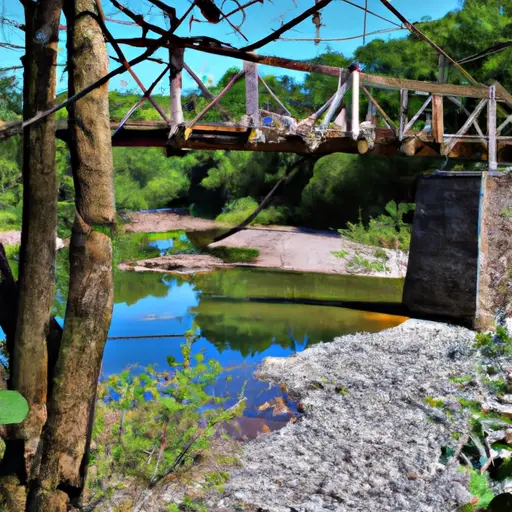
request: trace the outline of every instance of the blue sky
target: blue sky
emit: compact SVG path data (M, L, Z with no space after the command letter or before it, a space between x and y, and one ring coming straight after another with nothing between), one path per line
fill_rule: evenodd
M313 5L313 0L273 0L272 4L266 0L261 4L257 4L247 9L247 19L241 29L251 42L259 39ZM334 0L323 12L323 26L320 33L323 38L345 38L362 34L364 12L340 0ZM328 46L349 56L362 42L361 38L350 41L323 43L316 47L313 42L277 41L258 50L261 54L277 55L294 59L309 59L325 51ZM411 21L418 21L427 16L436 19L459 7L459 0L432 0L425 2L406 0L393 0L392 4L397 8ZM216 82L229 67L241 65L236 60L187 50L185 56L187 62L200 77ZM240 47L246 44L240 36L236 35L225 21L217 25L194 23L190 32L188 23L183 24L178 33L185 36L208 35ZM146 19L165 28L165 21L159 10L144 0L119 0L135 11L144 14ZM147 87L162 69L158 64L143 63L134 68ZM286 35L291 38L312 38L315 34L315 27L309 18ZM22 21L22 12L19 0L3 0L3 15ZM109 27L116 37L140 37L140 28L110 23ZM0 68L18 65L22 52L0 49ZM132 78L125 74L111 81L111 88L122 90L138 88ZM370 15L368 19L368 32L394 28L391 24ZM378 0L368 0L369 8L380 15L400 23ZM11 29L4 28L4 34L0 34L0 39L16 44L23 44L22 36ZM120 20L128 20L125 16L116 12L109 0L103 0L105 14ZM176 7L178 14L183 13L189 4L188 0L166 0L168 4ZM279 69L263 67L261 73L290 74L299 80L302 75ZM404 37L408 32L399 31L370 37L366 41L378 38ZM129 59L136 56L141 50L124 47L125 54ZM223 11L228 12L236 7L234 0L225 0ZM184 72L184 89L195 87L193 81ZM66 77L60 75L58 91L66 90ZM168 91L168 82L165 78L155 92ZM155 55L167 60L167 50L161 50ZM356 4L364 7L365 0L350 0ZM196 18L204 19L196 8L193 13ZM236 24L242 18L236 14L231 20ZM62 47L60 60L64 62L65 52ZM110 48L109 54L114 54Z

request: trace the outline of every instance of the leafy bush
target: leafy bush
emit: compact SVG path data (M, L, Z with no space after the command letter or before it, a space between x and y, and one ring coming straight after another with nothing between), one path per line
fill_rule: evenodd
M367 226L364 225L361 216L357 224L347 222L347 228L339 230L341 235L351 240L362 244L393 249L400 249L406 251L410 247L411 227L403 221L403 216L408 212L415 209L415 204L402 203L398 204L394 201L390 201L386 206L387 215L380 215L376 218L371 218Z
M496 333L478 333L476 336L475 347L479 349L484 357L491 359L503 358L512 356L512 338L505 327L501 326L497 326Z
M386 265L386 260L377 259L372 261L362 256L357 251L355 255L348 263L348 268L358 271L364 271L387 272L391 269Z
M90 464L96 467L96 476L90 479L89 485L96 490L105 490L105 481L111 486L128 477L146 485L153 484L179 468L192 465L196 457L208 449L217 424L241 415L244 407L244 400L240 400L235 406L227 410L222 408L225 399L209 394L208 389L222 373L221 365L215 360L204 361L204 353L199 353L192 357L192 346L197 337L193 331L188 331L186 343L181 346L182 359L181 363L168 356L169 368L160 372L150 366L144 369L134 368L112 376L100 383L99 387Z
M18 276L19 262L19 258L20 244L14 245L4 245L5 252L12 272L15 278L19 277Z
M235 225L239 224L250 216L258 206L256 200L251 197L245 197L228 203L223 212L215 219L219 222ZM252 223L261 225L280 224L285 224L290 215L290 210L286 207L276 207L272 206L263 210Z
M259 249L251 248L225 247L215 247L208 250L213 255L221 259L227 263L249 263L254 261L259 255Z

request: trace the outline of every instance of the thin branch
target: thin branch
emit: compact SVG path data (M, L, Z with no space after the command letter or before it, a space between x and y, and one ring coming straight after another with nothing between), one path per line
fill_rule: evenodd
M25 50L25 47L23 46L18 45L10 43L4 42L0 42L0 48L3 48L11 50L16 50L14 51L21 50Z
M299 71L319 73L330 76L338 77L340 69L336 67L299 61L280 57L249 53L231 47L223 46L223 43L207 38L180 38L176 36L167 36L167 42L163 43L166 47L182 47L192 49L206 53L224 56L255 63ZM135 47L152 48L162 40L139 38L127 38L125 39L117 39L117 43Z
M341 38L292 38L282 37L278 40L285 41L295 41L313 42L317 41L324 42L340 42L358 39L363 38L366 34L366 37L379 34L389 33L397 31L408 30L404 27L400 28L395 28L379 30L358 35Z
M397 27L401 26L395 22L376 13L366 8L356 4L348 0L342 0L343 2L348 4L369 14L377 18L387 22Z
M126 71L125 66L120 66L103 77L66 100L60 104L40 113L28 120L11 123L0 130L0 141L22 133L23 129L48 116L72 104L85 96L97 88L100 87L116 76ZM147 48L141 55L129 61L131 67L145 60L157 50L158 46Z
M165 75L169 69L171 65L167 65L165 68L139 100L129 111L122 120L117 128L112 135L113 139L117 133L123 128L125 124L134 112L147 100L148 100L151 94L156 86Z
M308 18L328 5L333 0L320 0L319 2L309 9L308 9L298 16L278 29L278 30L254 43L241 49L243 51L253 51L266 45L276 40L284 33L288 31Z
M412 24L387 0L380 0L383 5L389 10L412 32L416 34L434 48L437 52L441 54L447 59L474 85L478 85L478 82L459 64L448 54L440 47L429 38L420 30Z
M486 49L471 56L465 58L458 61L459 64L466 64L478 60L482 59L486 57L502 51L512 46L512 41L504 41L506 42L501 42Z
M366 44L367 28L368 7L368 0L365 0L365 10L364 14L363 31L363 45L365 45Z
M96 0L96 1L100 15L99 16L94 13L85 11L83 14L88 14L95 18L105 36L114 49L119 58L124 66L133 78L141 90L146 94L147 90L133 70L127 60L122 50L106 26L104 19L103 10L101 6L101 0ZM160 106L149 96L147 96L148 101L152 104L155 109L166 122L170 124L170 120ZM116 0L112 0L113 4Z
M136 14L125 6L116 0L110 0L113 5L124 14L134 21L138 25L143 29L143 37L147 31L152 31L161 35L165 35L167 32L159 26L152 24L146 21L142 15Z
M0 73L4 73L17 70L23 69L23 66L11 66L13 67L1 68L0 69Z
M258 206L249 217L248 217L242 222L225 233L214 238L212 243L219 242L241 231L252 222L265 207L269 204L272 199L274 194L279 188L283 182L291 178L292 171L296 170L300 164L304 162L308 157L302 157L289 165L284 174Z

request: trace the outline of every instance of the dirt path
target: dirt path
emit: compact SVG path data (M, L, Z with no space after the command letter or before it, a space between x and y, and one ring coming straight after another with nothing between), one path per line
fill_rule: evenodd
M334 274L355 274L397 278L405 277L407 266L407 255L399 251L385 250L388 260L379 260L376 256L376 248L367 246L344 240L336 232L323 232L284 226L270 226L266 227L250 227L218 243L210 246L241 247L259 249L260 255L252 266L307 272ZM213 221L169 212L159 212L157 213L133 213L128 215L131 221L126 227L127 232L162 232L175 230L192 231L203 231L226 227ZM384 268L380 271L369 266L380 263ZM370 265L356 264L357 259L366 260ZM344 252L343 257L335 257L332 252Z

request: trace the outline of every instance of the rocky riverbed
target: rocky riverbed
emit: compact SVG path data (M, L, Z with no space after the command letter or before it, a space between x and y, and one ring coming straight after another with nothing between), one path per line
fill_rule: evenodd
M287 388L301 403L304 414L298 421L277 432L261 436L247 445L242 458L242 468L234 472L222 499L211 504L208 510L256 510L274 512L366 511L443 512L471 502L467 475L460 471L457 460L443 460L444 450L457 448L457 439L467 433L469 412L460 406L458 398L472 399L474 391L458 387L451 379L473 374L476 357L472 350L473 332L463 328L432 322L410 320L398 327L375 334L359 334L342 337L329 344L318 345L292 357L266 359L261 370L262 377ZM435 407L436 401L443 401L443 408Z

